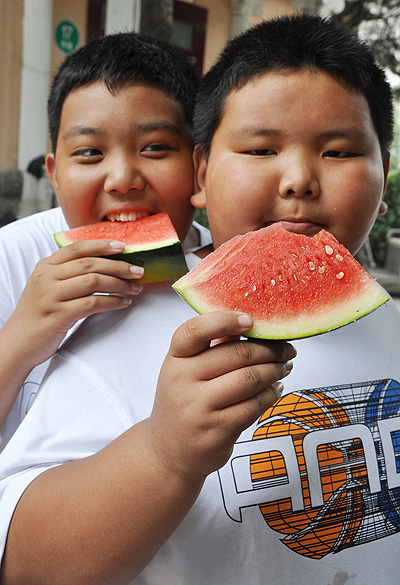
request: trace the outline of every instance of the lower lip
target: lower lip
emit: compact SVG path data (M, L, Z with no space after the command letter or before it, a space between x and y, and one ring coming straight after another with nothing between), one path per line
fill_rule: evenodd
M285 230L296 233L307 235L314 235L319 232L323 227L319 225L311 222L303 221L305 222L296 222L288 220L283 220L279 222Z

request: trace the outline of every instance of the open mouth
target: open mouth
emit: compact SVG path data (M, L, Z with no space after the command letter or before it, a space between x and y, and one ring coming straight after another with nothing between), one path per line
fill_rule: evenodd
M102 221L122 222L125 221L134 221L138 219L152 215L152 212L142 211L130 211L128 212L112 213L105 216Z

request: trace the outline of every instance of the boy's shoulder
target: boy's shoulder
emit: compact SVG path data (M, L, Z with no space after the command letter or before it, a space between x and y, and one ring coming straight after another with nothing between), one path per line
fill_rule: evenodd
M0 230L0 261L4 271L6 265L10 266L10 270L19 266L23 274L30 274L38 261L42 258L49 256L57 250L58 246L54 239L54 233L67 229L69 228L63 214L61 208L52 208L52 209L41 212L19 219L4 226Z
M40 230L53 230L52 235L56 231L68 229L68 226L61 208L60 207L56 207L24 217L18 219L1 227L0 234L6 233L37 229Z

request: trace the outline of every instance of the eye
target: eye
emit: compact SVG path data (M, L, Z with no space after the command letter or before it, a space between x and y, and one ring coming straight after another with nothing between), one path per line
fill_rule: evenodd
M254 156L268 156L276 154L277 153L273 150L269 149L253 149L255 150L250 150L245 152L245 154L251 155Z
M100 156L103 155L101 151L95 148L83 148L74 152L74 156L82 157L87 158Z
M159 153L172 150L174 149L170 146L166 144L159 143L156 143L148 145L141 150L144 152L152 152Z
M333 158L350 158L360 156L356 153L343 151L335 151L331 150L333 151L326 151L323 155L324 157Z

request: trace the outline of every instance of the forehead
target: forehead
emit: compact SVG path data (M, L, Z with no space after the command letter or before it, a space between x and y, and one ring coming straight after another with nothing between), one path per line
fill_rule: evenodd
M177 101L161 89L146 84L127 84L117 87L111 91L102 81L96 82L74 89L67 96L63 104L61 115L60 126L66 126L93 121L106 121L119 120L122 115L124 119L135 120L141 119L148 121L165 119L183 128L187 126L183 108Z
M238 125L247 122L256 124L267 120L271 123L286 121L290 124L300 116L313 124L329 123L342 120L352 120L371 127L372 119L367 100L363 95L345 85L329 74L319 70L300 69L263 73L248 81L241 87L232 91L227 97L222 117L221 124L228 123Z

